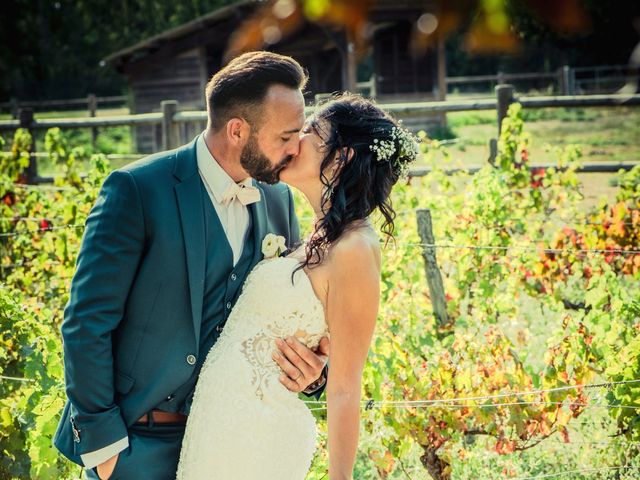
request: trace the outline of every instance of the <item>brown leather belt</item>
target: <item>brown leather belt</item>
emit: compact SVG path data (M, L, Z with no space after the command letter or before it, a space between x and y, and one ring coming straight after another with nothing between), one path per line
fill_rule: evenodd
M152 410L150 413L152 417L152 422L161 424L170 423L186 424L187 416L179 413L167 412L159 410ZM148 414L144 414L136 423L140 424L142 423L146 424L150 423L149 416Z

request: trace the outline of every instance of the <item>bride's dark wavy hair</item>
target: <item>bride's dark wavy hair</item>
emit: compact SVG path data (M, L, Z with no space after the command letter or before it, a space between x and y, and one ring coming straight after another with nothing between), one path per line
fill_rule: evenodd
M394 133L394 128L401 127L394 119L372 102L354 94L345 93L319 106L309 121L309 126L323 141L324 158L321 164L320 180L324 186L321 202L323 217L317 224L306 248L306 258L300 268L312 267L321 263L328 247L342 235L356 221L365 219L378 208L384 219L381 229L388 238L393 238L395 213L389 197L393 186L402 175L408 163L415 159L415 153L407 152L399 138ZM392 142L396 149L387 159L379 160L372 148L375 138L379 142ZM326 174L335 168L336 175L329 179Z

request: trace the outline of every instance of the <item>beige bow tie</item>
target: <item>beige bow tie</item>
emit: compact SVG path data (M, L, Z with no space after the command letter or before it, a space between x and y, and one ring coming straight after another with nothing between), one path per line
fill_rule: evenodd
M240 184L231 183L223 194L221 203L228 206L236 197L240 203L245 206L257 202L261 200L260 192L258 188L251 186L247 186Z

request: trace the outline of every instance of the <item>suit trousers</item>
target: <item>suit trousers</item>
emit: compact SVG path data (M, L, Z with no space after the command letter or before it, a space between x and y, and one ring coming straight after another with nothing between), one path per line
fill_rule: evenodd
M135 424L128 429L129 447L121 452L112 475L108 480L175 480L181 446L185 431L185 424ZM94 480L99 479L96 468L85 469L86 478Z

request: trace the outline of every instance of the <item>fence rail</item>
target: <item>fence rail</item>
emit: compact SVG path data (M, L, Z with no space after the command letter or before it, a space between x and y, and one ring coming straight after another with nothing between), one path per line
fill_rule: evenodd
M384 109L400 117L408 118L436 113L488 110L496 110L498 131L510 103L519 102L524 108L597 107L640 106L640 94L626 95L616 94L600 95L532 97L516 97L513 86L509 85L499 85L496 89L496 98L475 100L402 103L393 103L379 105ZM77 128L91 128L95 134L97 128L120 126L159 125L162 131L162 148L166 150L187 142L184 125L193 122L207 122L207 113L203 111L178 111L179 105L177 101L169 100L161 102L161 112L140 114L83 118L36 119L31 108L20 110L19 120L0 120L0 131L11 131L21 127L31 131L47 129L56 127L64 129ZM616 171L621 168L626 169L632 168L633 164L620 164L612 165L601 164L585 166L583 171ZM32 161L27 173L29 182L49 181L38 176L36 158L32 156ZM491 153L490 161L494 160L496 153L496 140L490 140ZM308 114L313 111L313 107L307 107L304 112ZM421 175L416 171L415 176Z
M447 85L466 84L474 83L491 82L503 83L506 81L529 80L546 79L556 79L560 76L558 72L554 72L546 73L542 72L512 73L500 73L493 75L456 76L452 77L446 77L445 82L446 80Z
M105 104L124 104L128 101L126 96L109 96L99 97L90 93L87 97L67 99L57 100L31 101L21 101L17 99L13 99L7 102L0 102L0 109L10 109L17 112L21 108L31 108L35 109L57 107L61 107L66 108L71 107L84 106L90 110L92 105Z
M537 72L511 73L499 72L494 75L480 75L447 77L445 81L447 85L463 86L477 84L490 84L501 85L509 82L528 81L550 81L550 85L562 95L569 95L593 93L608 93L612 90L617 90L630 82L637 86L640 79L640 65L614 65L579 67L572 67L565 65L552 72Z
M161 125L165 118L162 112L86 118L69 118L33 119L29 125L22 128L28 128L32 130L45 129L56 127L63 128L91 128L121 126L131 126L149 124ZM512 101L521 103L524 108L591 107L636 106L640 105L640 94L628 95L616 94L603 95L561 96L527 97L513 97ZM380 107L390 112L398 114L447 113L469 111L496 110L500 101L496 99L480 99L475 100L399 103L380 104ZM207 120L207 113L203 111L175 111L170 123L199 122ZM21 120L0 120L0 131L15 130L21 126ZM305 107L305 114L313 112L313 107Z

